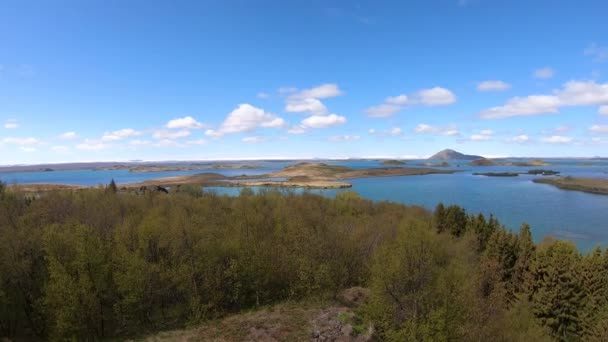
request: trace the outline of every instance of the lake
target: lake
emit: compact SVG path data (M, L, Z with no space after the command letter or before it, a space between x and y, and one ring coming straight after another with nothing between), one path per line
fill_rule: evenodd
M530 223L536 242L549 235L573 241L583 250L588 250L597 245L608 246L608 196L562 190L550 185L533 183L534 178L544 176L521 175L517 177L496 177L474 176L472 172L488 172L525 171L539 168L560 171L562 175L585 177L608 178L608 160L545 159L552 165L540 167L497 166L481 167L467 166L467 161L452 161L451 164L461 166L442 169L455 169L461 171L453 174L353 179L348 181L354 185L351 189L329 190L308 190L327 196L332 196L341 191L355 191L363 197L374 200L384 200L413 205L419 205L432 210L439 203L461 205L470 213L494 214L504 225L517 230L522 222ZM206 172L215 172L230 176L245 174L261 174L279 170L296 162L254 162L258 169L205 170L135 173L124 170L83 170L40 172L20 172L0 173L0 180L9 183L57 183L83 185L108 184L112 178L119 184L137 182L157 178ZM323 161L329 164L359 168L382 167L378 161L367 160ZM221 194L236 195L240 188L207 188ZM408 161L406 167L421 167L425 161ZM592 163L584 166L580 163Z

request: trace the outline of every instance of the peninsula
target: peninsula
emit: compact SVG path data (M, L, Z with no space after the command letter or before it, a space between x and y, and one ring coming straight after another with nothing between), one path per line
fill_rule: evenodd
M586 192L591 193L608 195L608 179L590 178L586 178L572 177L568 176L566 177L558 177L534 179L533 182L538 183L549 184L565 190L570 190Z
M400 176L439 174L450 174L457 171L451 170L441 170L430 168L413 168L395 167L356 169L338 165L330 165L323 163L302 162L294 165L288 166L281 170L267 174L234 176L230 177L215 173L205 173L155 179L143 182L125 185L129 188L137 188L143 186L175 186L188 184L192 185L207 186L236 187L265 186L311 188L325 189L338 188L347 188L353 185L343 181L349 179Z

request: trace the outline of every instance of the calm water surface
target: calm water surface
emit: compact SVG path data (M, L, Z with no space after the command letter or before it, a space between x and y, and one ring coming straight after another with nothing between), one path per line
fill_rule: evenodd
M440 202L460 205L472 213L494 214L502 223L513 229L517 229L523 221L529 223L537 241L548 235L573 241L581 248L587 250L597 245L608 246L608 196L561 190L549 185L532 183L532 179L544 176L495 177L473 176L473 172L525 171L530 169L541 168L559 171L564 175L587 177L608 178L608 161L546 160L552 165L543 167L519 167L511 166L471 167L465 162L452 162L455 167L448 168L462 171L455 174L355 179L350 181L353 185L353 189L337 190L311 190L326 196L333 196L340 191L353 190L366 198L418 205L432 209ZM91 170L34 172L0 173L0 180L10 183L57 183L87 185L107 184L113 178L118 183L131 183L157 178L206 172L215 172L230 176L245 174L262 174L278 170L294 162L256 162L258 169L199 170L189 171L134 173L124 170L95 171ZM381 167L377 161L358 161L332 161L326 163L356 168ZM221 194L236 195L240 188L208 188ZM407 167L421 166L425 161L409 161ZM593 164L590 166L581 166L583 162Z

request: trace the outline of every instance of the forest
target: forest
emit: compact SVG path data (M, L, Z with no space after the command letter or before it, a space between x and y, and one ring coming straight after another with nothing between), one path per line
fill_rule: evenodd
M222 196L186 185L167 194L160 192L135 193L117 191L115 186L74 191L64 190L33 196L15 192L0 183L0 336L13 340L107 340L140 336L162 330L192 325L278 302L320 298L334 298L341 290L358 285L370 290L369 300L358 309L363 319L373 325L375 341L608 341L608 252L599 248L582 254L573 243L547 238L535 245L528 225L524 224L517 230L509 230L494 218L467 212L459 207L439 204L433 213L419 207L363 199L353 192L341 192L333 199L309 193L242 190L239 196Z

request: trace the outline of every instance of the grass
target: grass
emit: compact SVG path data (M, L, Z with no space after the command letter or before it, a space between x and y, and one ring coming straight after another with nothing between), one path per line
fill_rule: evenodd
M335 304L334 303L321 301L320 302L306 301L304 302L287 302L225 317L226 318L206 322L196 327L159 333L142 339L140 341L219 341L225 342L234 341L303 341L310 340L312 331L311 320L320 312Z

